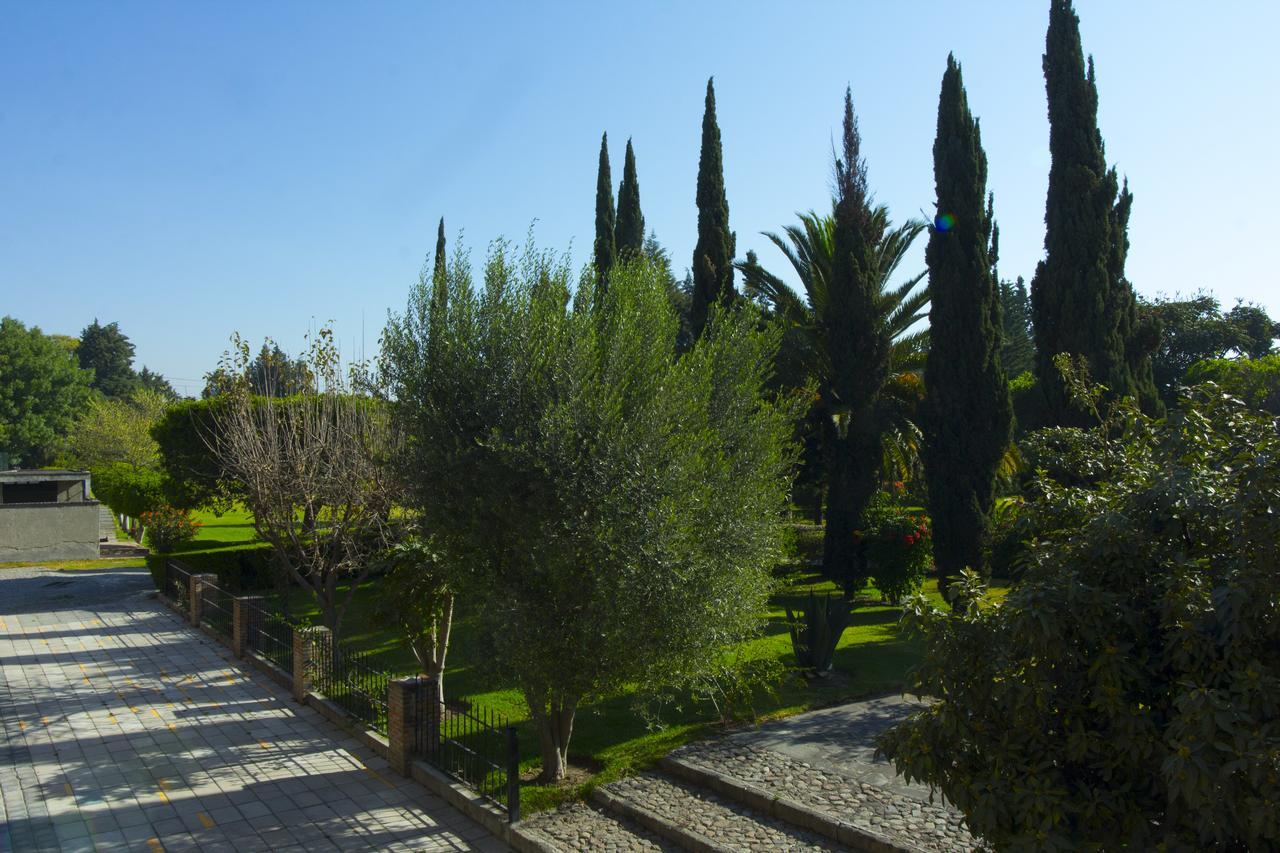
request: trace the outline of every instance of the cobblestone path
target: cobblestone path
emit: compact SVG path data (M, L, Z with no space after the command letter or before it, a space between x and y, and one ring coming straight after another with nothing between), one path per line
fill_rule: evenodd
M0 579L0 851L185 850L499 850L505 848L474 823L420 787L391 773L384 761L266 679L236 668L228 650L182 624L178 616L138 593L151 583L144 572L58 573L42 570L2 569Z

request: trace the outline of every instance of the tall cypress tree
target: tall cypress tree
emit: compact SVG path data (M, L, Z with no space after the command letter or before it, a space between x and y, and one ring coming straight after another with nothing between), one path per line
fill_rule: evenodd
M995 274L995 243L998 239L986 190L987 160L981 145L979 124L970 111L959 64L949 55L941 87L935 143L933 147L937 211L926 252L930 293L930 348L925 373L925 397L922 405L923 457L928 485L928 502L933 528L933 549L942 593L964 568L984 571L984 546L994 502L996 468L1011 439L1012 408L1005 374L1000 362L1000 307Z
M436 246L432 265L431 282L431 296L429 304L429 333L427 342L429 357L433 357L439 344L439 331L442 327L448 300L448 285L446 271L446 243L443 217L441 217L438 225ZM423 277L427 273L424 266Z
M598 307L602 300L607 284L607 277L617 258L615 239L615 213L607 141L607 133L603 133L599 157L597 185L594 253L596 276L596 287L593 304Z
M695 337L701 337L712 303L727 305L733 301L733 258L735 254L735 237L729 229L729 213L724 183L721 138L716 118L713 79L709 79L705 99L696 200L698 209L698 237L693 256L692 272L694 283L691 306L691 324Z
M1020 276L1014 281L999 281L1002 321L1001 363L1008 378L1012 379L1035 368L1034 346L1031 336L1031 313L1029 296L1024 279Z
M845 96L841 153L835 164L834 247L825 315L830 378L822 393L832 418L823 426L827 433L828 473L827 520L824 539L824 573L840 582L850 596L865 583L868 566L853 537L864 510L876 490L881 450L881 425L877 409L880 395L890 375L891 337L883 332L879 316L880 282L877 277L875 257L879 239L870 204L866 165L860 150L861 142L850 91Z
M445 311L447 300L446 259L446 244L444 218L440 217L438 227L437 238L433 265L431 310L433 314Z
M625 152L624 171L618 194L618 204L615 231L615 245L618 258L624 259L630 256L639 256L645 245L645 225L640 203L640 198L634 153L631 140L628 139Z
M1137 326L1135 298L1123 270L1127 243L1127 221L1133 198L1126 188L1121 193L1117 173L1106 165L1103 140L1097 126L1098 95L1092 58L1086 64L1079 32L1079 21L1070 0L1052 0L1043 63L1048 100L1051 163L1046 208L1046 259L1039 264L1032 285L1031 298L1036 347L1036 367L1051 423L1086 425L1089 416L1071 404L1052 358L1061 352L1085 357L1093 378L1108 387L1112 394L1136 396L1152 409L1159 405L1150 373L1151 332Z

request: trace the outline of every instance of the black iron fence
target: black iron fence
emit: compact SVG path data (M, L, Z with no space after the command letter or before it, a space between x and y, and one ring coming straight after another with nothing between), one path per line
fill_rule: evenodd
M203 582L200 588L200 621L202 625L225 637L231 637L233 628L233 595L211 583Z
M341 643L334 643L327 635L320 640L314 641L311 656L312 682L320 693L367 726L383 734L387 733L388 702L387 695L390 674L373 665L369 654L352 649Z
M259 655L287 673L293 675L293 634L294 628L284 617L279 614L250 603L245 609L248 622L245 640L247 649Z
M163 595L167 598L184 614L189 613L190 603L190 573L184 569L176 561L169 559L164 564Z
M511 822L520 819L519 793L519 749L517 731L502 714L476 705L464 710L441 705L437 699L434 680L422 678L409 693L410 700L406 709L414 735L414 753L442 771L467 785L505 810Z

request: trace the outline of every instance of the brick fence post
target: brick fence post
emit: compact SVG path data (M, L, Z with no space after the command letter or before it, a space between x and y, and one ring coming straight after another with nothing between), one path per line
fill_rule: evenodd
M203 585L207 584L216 586L217 574L206 573L204 574L191 574L189 580L189 621L192 626L199 626L202 616Z
M308 628L293 628L293 695L296 701L304 704L312 686L312 675L313 663L317 658L332 663L332 634L328 628L319 626ZM328 654L319 653L322 647Z
M247 650L251 648L250 633L252 626L252 607L259 607L264 599L260 596L237 596L233 600L232 650L237 658L243 658Z
M421 692L419 677L391 679L388 683L388 718L389 762L393 770L402 775L409 776L415 744L415 729L418 723Z

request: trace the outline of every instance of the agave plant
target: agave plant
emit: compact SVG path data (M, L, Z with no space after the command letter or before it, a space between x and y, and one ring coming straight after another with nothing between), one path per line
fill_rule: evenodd
M849 626L853 606L842 598L831 596L818 597L810 591L806 606L798 618L788 606L787 615L792 647L800 667L822 678L831 671L835 652L844 631Z

